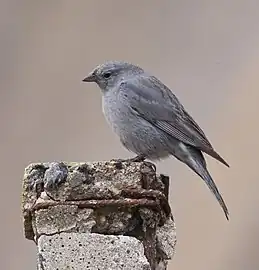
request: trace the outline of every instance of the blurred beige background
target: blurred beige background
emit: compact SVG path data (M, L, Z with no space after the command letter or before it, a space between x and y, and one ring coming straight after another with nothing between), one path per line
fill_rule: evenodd
M255 0L216 0L212 1L172 0L114 1L88 0L46 0L42 1L0 0L0 6L0 115L1 127L0 138L1 184L0 262L2 270L35 269L36 249L34 243L24 239L20 207L21 182L25 166L31 162L60 160L73 161L90 161L132 156L120 144L107 125L101 113L101 93L95 85L84 84L80 81L96 65L108 59L124 59L140 65L157 76L172 88L188 110L202 127L214 146L231 165L229 170L208 157L209 168L230 209L230 222L226 221L219 205L199 178L184 165L172 158L158 164L158 170L171 176L171 202L177 225L177 252L169 268L185 270L217 269L224 270L259 269L258 243L259 239L259 195L258 160L259 142L258 107L259 91L259 2Z

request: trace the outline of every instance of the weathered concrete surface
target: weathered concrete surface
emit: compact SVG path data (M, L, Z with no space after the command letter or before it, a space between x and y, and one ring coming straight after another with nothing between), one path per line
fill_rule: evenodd
M38 243L39 255L38 270L69 269L87 270L85 269L106 270L122 269L125 270L150 270L150 266L144 253L144 248L141 241L133 237L123 236L104 235L93 233L63 233L50 236L42 235L39 239Z
M166 269L167 261L172 258L176 241L175 232L175 225L173 221L167 199L168 191L168 177L156 175L155 168L152 164L144 162L135 163L113 161L109 162L83 163L47 163L31 164L26 168L23 185L23 200L24 228L26 238L34 240L38 246L38 269L108 269L109 264L112 269ZM131 247L135 258L130 261L126 252ZM115 245L110 245L111 237L115 237ZM127 268L121 268L122 260ZM65 239L67 249L62 243ZM100 256L92 255L99 252ZM85 260L83 260L82 254L85 254ZM83 245L79 248L79 241Z

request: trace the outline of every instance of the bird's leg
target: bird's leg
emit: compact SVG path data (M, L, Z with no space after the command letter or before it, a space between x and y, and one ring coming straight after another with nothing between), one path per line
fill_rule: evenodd
M147 158L143 155L138 155L132 158L126 159L115 159L112 161L121 162L119 163L128 162L142 162Z
M128 159L129 162L142 162L146 159L144 155L140 154L142 155L138 155L132 158Z

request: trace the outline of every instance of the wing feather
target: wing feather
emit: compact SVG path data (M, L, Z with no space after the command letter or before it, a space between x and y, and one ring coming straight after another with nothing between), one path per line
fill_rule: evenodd
M202 130L194 120L186 111L175 95L171 91L171 90L156 78L145 74L143 74L131 80L126 80L121 83L120 88L121 91L125 91L130 98L130 106L138 115L151 123L164 132L184 143L192 146L212 156L227 166L229 166L215 151Z

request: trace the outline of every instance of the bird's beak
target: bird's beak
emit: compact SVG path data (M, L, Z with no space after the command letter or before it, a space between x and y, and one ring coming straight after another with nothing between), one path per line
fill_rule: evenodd
M86 77L81 81L86 82L95 82L96 77L95 76L94 72L90 72L92 73L89 73L87 77Z

